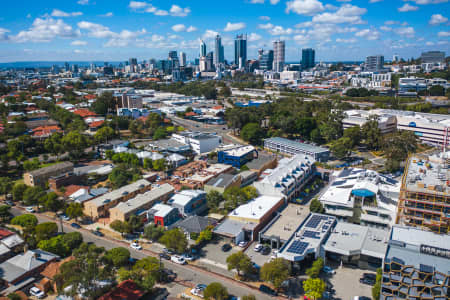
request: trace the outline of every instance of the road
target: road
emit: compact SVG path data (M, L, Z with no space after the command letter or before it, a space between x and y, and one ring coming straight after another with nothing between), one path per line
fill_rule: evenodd
M166 260L162 263L167 267L177 273L177 281L183 282L183 285L193 286L200 283L207 284L214 282L219 282L225 286L230 294L241 297L245 295L251 294L255 295L257 299L274 299L266 294L261 293L257 290L249 287L244 284L222 276L207 271L191 265L179 265ZM103 247L107 250L121 246L127 247L129 245L124 242L111 240L107 238L96 236L84 229L78 230L63 222L63 228L64 232L72 232L77 231L82 234L84 242L93 242L98 246ZM136 259L141 259L150 256L157 256L148 251L137 251L128 247L129 250L132 257ZM34 214L38 219L39 223L46 222L57 222L59 226L58 220L39 214ZM15 216L25 213L24 211L16 207L11 207L11 213Z

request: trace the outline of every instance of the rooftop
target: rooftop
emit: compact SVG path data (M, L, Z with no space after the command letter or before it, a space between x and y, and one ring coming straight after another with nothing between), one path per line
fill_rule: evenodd
M330 151L326 148L318 146L315 146L310 144L302 143L295 141L279 137L273 137L265 140L266 141L287 146L313 153L319 153L328 152Z
M239 234L240 234L243 229L244 228L248 225L256 225L256 224L245 222L235 220L226 218L223 222L218 225L213 231L218 234L224 235L230 237L235 237Z
M151 184L151 183L144 179L142 179L135 182L112 191L88 202L98 207L100 207L110 202L118 199L130 193L135 192L135 191L143 188Z
M137 300L141 298L146 294L145 291L141 290L134 281L130 280L125 280L117 285L116 287L107 293L97 299L100 300L121 300L125 299L130 300Z
M34 177L44 175L48 173L57 171L63 169L72 167L73 169L73 163L69 162L63 162L55 164L42 168L30 172L28 173Z
M232 156L237 157L243 156L255 150L256 149L252 146L241 146L230 149L222 151L224 152L228 155Z
M389 237L389 231L372 227L363 226L344 222L338 222L325 244L323 249L339 254L348 256L358 254L366 255L383 259L385 254Z
M241 175L236 175L224 173L218 176L214 178L213 178L206 183L206 185L216 187L226 188L227 187L237 179Z
M149 211L153 213L154 216L160 217L164 217L170 212L176 208L173 207L166 204L158 203L154 205Z
M276 205L285 198L281 196L270 196L262 195L252 200L245 204L241 205L235 209L230 213L229 213L228 217L233 218L239 218L252 219L258 222L263 217Z
M183 190L178 193L175 194L168 202L172 204L176 204L181 206L185 206L187 204L193 199L206 194L204 191L200 190Z

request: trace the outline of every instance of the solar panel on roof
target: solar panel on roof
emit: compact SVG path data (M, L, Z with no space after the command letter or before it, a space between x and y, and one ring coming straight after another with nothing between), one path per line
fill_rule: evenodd
M303 234L303 236L308 238L319 239L318 232L306 230Z
M317 228L317 227L322 220L327 220L328 218L327 216L313 215L310 219L305 226L311 228Z
M293 242L289 248L288 248L287 252L289 252L297 254L303 254L306 249L307 248L309 244L305 242L297 241L293 241Z

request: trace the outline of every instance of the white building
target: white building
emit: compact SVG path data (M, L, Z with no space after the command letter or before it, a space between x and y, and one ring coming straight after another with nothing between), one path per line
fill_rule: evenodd
M172 135L171 138L179 142L190 146L195 153L200 154L206 153L212 151L220 145L222 141L220 136L212 134L196 132L181 132Z
M350 110L345 112L346 116L343 120L343 128L345 129L357 126L361 127L368 121L371 116L378 116L378 126L382 134L393 132L396 128L396 117L389 114L377 114L372 111L360 110Z
M284 158L280 160L277 168L266 170L263 174L264 178L257 182L253 183L253 185L261 195L281 195L285 196L287 200L291 200L300 194L301 189L313 173L315 169L313 165L315 161L312 157L299 154L290 158Z
M297 83L298 80L300 80L300 72L298 71L282 71L280 74L280 81L283 83Z
M400 183L393 179L389 178L374 171L355 168L346 169L335 171L330 178L331 183L326 191L320 196L319 200L325 208L325 212L335 216L339 219L347 221L358 222L364 225L385 228L390 228L395 221L396 210L400 189Z

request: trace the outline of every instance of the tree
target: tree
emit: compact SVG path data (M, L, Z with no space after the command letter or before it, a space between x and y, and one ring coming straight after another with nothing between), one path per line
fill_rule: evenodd
M127 264L130 258L130 254L129 250L123 247L116 247L118 248L113 248L105 253L104 258L107 262L112 263L113 266L117 268L124 266Z
M204 242L212 240L213 235L212 232L213 227L208 226L205 230L201 231L197 239L196 240L196 244L200 244Z
M306 296L313 299L320 299L322 296L325 290L326 286L324 281L323 281L319 278L309 278L303 282L303 288Z
M211 190L206 196L207 205L210 210L216 210L224 199L223 195L219 192L215 190Z
M11 191L12 187L12 183L10 178L6 177L0 177L0 193L1 195L5 195L9 193Z
M54 192L50 192L39 199L39 203L48 211L56 212L60 209L64 207L64 203L63 201L58 199L58 195Z
M23 163L23 167L27 172L38 169L40 165L38 158L37 159L36 157L31 160L28 160Z
M288 279L290 272L290 263L282 258L277 258L273 260L264 264L261 269L260 275L263 280L272 283L276 289L280 289L282 282Z
M318 278L322 269L324 266L324 262L322 258L318 258L317 260L313 262L313 264L311 268L307 269L305 273L311 278Z
M74 249L78 248L82 244L83 240L81 233L77 232L72 232L56 236L51 238L47 240L40 240L37 246L41 249L49 252L54 253L62 257L66 257L70 255Z
M64 152L64 148L62 144L62 140L63 134L59 132L56 132L46 139L44 143L44 147L46 151L58 157L58 156Z
M248 294L250 295L244 295L242 298L242 300L256 300L256 297L252 294Z
M429 89L430 96L444 96L445 94L445 88L443 86L439 85L433 85L435 86L431 86Z
M76 219L83 216L83 208L81 204L76 202L72 202L74 203L70 203L66 210L66 214L68 217Z
M15 202L22 201L23 199L23 195L28 186L23 183L16 183L13 187L12 191L13 199Z
M322 137L327 141L325 142L330 142L336 140L342 136L342 120L344 119L344 115L342 111L343 110L335 110L326 115L326 119L319 126L320 133Z
M321 202L316 198L315 198L311 200L310 207L310 211L316 213L323 213L324 211L324 209Z
M239 276L241 271L242 271L244 276L252 272L253 270L253 265L251 259L245 254L241 251L234 253L227 257L226 261L227 263L228 270L236 269L236 270Z
M150 224L144 228L144 237L152 241L158 241L160 237L164 234L164 230L162 227L152 224Z
M136 262L131 271L124 268L121 268L118 272L119 279L122 281L124 280L131 279L137 283L139 287L147 291L151 290L155 282L160 278L161 274L161 270L164 266L154 257L146 257Z
M381 291L382 273L382 269L378 267L376 277L376 281L373 287L372 288L372 296L373 300L379 300Z
M378 117L379 116L373 115L371 116L370 116L367 122L363 125L361 130L362 134L365 140L365 143L369 149L378 150L381 145L382 138L381 131L379 128Z
M167 137L167 133L164 127L158 127L154 133L153 135L153 139L156 140L163 139Z
M107 143L108 139L109 139L113 138L115 134L114 130L110 127L109 126L105 126L101 128L95 133L94 138L98 144L103 142Z
M10 206L6 205L0 205L0 223L3 223L9 221L11 217L10 208Z
M166 168L166 160L164 159L161 159L153 161L153 169L156 171L164 171Z
M7 298L10 300L21 300L22 298L21 296L15 293L11 293L7 295Z
M182 253L186 251L188 243L186 237L180 229L176 228L165 232L163 236L161 237L159 241L163 244L169 249L173 250L178 253Z
M220 91L220 95L224 97L225 98L231 97L232 93L231 89L227 86L223 86L225 87L222 87Z
M71 131L62 138L62 143L65 150L70 154L73 159L79 159L84 153L84 149L88 146L88 142L85 136L80 133L76 131Z
M129 225L125 222L123 222L119 220L116 220L110 223L110 228L111 228L116 231L120 233L121 233L122 237L125 233L130 233L130 229Z
M38 241L50 239L52 237L57 234L58 230L58 227L56 223L52 222L46 222L36 225L35 230L36 240Z
M20 226L24 228L30 228L34 229L38 223L38 220L36 216L32 214L24 214L15 217L11 220L11 224Z
M145 170L146 169L148 170L153 168L152 160L149 158L145 158L143 162L143 166Z
M244 140L254 145L258 145L261 144L262 137L263 139L265 135L264 131L261 128L258 123L247 123L242 129L240 135Z
M343 136L350 139L351 143L351 148L355 147L355 146L359 145L359 144L361 140L361 130L359 126L354 126L344 130Z
M33 187L29 187L24 191L23 196L23 201L25 205L30 206L39 204L39 199L46 195L43 189L39 186L35 186Z
M96 99L96 100L92 105L93 110L97 113L97 114L106 116L107 115L109 111L113 110L115 105L114 102L113 94L110 92L104 92L106 93L101 93L103 94Z
M383 142L383 150L387 159L385 168L391 172L397 170L400 166L400 162L404 161L408 156L408 154L416 151L417 147L417 137L413 132L409 131L400 131L385 136Z
M330 148L334 156L338 159L342 159L346 157L350 154L351 150L352 142L350 139L351 138L343 137L333 142Z
M213 282L206 287L203 294L205 299L224 300L228 299L229 296L227 290L222 284L217 282Z

